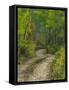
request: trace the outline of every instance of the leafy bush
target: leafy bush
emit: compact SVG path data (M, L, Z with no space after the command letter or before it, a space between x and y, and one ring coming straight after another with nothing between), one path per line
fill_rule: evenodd
M27 41L23 41L23 44L20 50L20 54L21 56L30 57L30 58L36 55L35 54L36 45L33 41L29 40L25 40Z
M52 64L52 77L54 80L58 80L66 78L65 77L65 53L64 48L60 48L58 52L57 52L54 60Z
M35 54L36 44L29 40L25 43L25 52L26 56L31 57L35 56Z
M56 52L57 51L57 47L53 45L48 45L47 48L47 53L51 53L52 54Z

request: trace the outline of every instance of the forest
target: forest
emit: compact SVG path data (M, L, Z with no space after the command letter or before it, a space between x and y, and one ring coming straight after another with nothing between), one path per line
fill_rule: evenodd
M36 9L32 8L34 9L24 8L18 8L18 31L17 29L18 33L18 65L22 65L25 63L23 62L28 62L29 60L33 61L33 58L37 57L36 56L36 53L38 50L39 52L37 54L40 54L40 55L38 55L39 57L41 54L44 49L43 53L46 58L46 55L51 55L53 56L54 54L54 58L52 62L51 63L51 67L50 74L51 72L50 78L54 80L60 80L65 78L65 11L63 10L59 10L43 9Z

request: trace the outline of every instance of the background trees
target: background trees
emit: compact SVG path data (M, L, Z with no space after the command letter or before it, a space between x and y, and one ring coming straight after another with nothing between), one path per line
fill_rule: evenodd
M46 10L42 9L41 10L39 9L34 9L22 8L18 8L18 42L19 56L24 55L25 57L25 55L29 57L35 56L35 51L38 49L42 48L46 49L46 53L55 53L61 46L64 47L65 36L64 31L65 33L65 12L62 10L52 10L44 9Z

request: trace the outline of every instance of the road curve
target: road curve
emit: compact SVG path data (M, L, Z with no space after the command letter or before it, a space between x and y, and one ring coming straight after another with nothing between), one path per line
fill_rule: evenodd
M50 76L51 64L55 56L51 54L45 54L45 49L41 49L37 51L36 52L36 57L32 58L33 59L28 60L22 65L18 65L18 82L32 81L36 81L49 80L51 79Z

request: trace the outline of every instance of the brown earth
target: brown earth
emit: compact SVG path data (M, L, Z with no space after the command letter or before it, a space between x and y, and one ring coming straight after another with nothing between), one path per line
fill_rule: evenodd
M37 81L48 80L52 79L50 78L51 76L51 72L50 74L51 70L51 64L55 56L51 54L45 54L45 49L41 49L37 51L36 52L36 57L32 58L33 59L28 60L22 64L19 64L18 67L18 82L32 81Z

